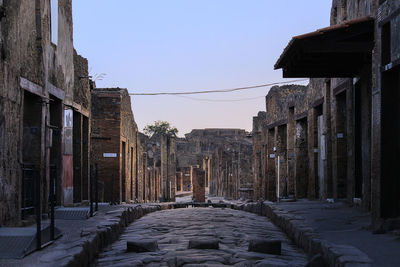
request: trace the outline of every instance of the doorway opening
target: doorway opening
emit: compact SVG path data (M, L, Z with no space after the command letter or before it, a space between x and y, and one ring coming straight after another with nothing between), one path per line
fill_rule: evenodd
M50 95L50 123L51 127L50 132L50 164L53 170L56 177L55 179L54 188L56 205L61 205L61 188L62 154L62 104L61 100Z
M400 216L400 199L397 194L400 190L400 183L398 165L398 156L400 152L400 70L400 66L393 69L382 74L382 113L381 117L382 123L381 146L382 144L381 157L381 190L380 194L381 200L381 216L384 218L391 218Z
M76 111L73 111L73 199L74 203L78 203L82 202L82 193L83 189L82 184L82 117L80 113Z
M42 99L38 96L24 90L23 119L23 126L22 167L21 198L21 211L22 219L34 214L34 209L36 197L36 192L42 192L41 187L38 191L37 187L42 185L41 181L40 170L42 158L41 159L42 113Z

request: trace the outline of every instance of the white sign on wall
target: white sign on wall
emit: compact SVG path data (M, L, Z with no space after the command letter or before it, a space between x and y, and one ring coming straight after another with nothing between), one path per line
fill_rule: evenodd
M64 127L71 127L72 129L73 125L72 125L73 123L73 110L69 109L65 109L64 112Z
M322 160L326 160L326 144L325 135L321 135L321 150L320 148L321 158Z
M117 153L103 153L103 157L106 158L116 158L117 157Z

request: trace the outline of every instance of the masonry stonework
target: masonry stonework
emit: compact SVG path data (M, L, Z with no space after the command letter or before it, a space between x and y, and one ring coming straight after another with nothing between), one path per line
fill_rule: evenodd
M92 145L92 164L98 166L98 170L100 190L100 201L120 203L121 202L132 202L139 198L136 187L142 188L143 181L136 176L140 173L136 168L141 168L137 161L139 155L142 160L146 160L144 156L137 152L139 141L137 137L137 127L132 113L130 97L126 89L114 88L93 88L92 93L92 135L91 139Z
M309 34L294 37L274 67L282 68L284 77L312 77L305 93L305 100L303 104L294 106L294 117L296 122L295 143L295 196L334 201L342 198L352 205L360 205L366 210L371 210L373 229L388 229L390 222L400 214L400 202L396 196L400 189L400 184L397 179L398 167L394 159L400 151L397 143L400 127L392 121L399 121L398 101L400 49L399 44L399 18L400 2L385 0L333 0L330 19L332 27L325 28ZM277 125L276 111L267 110L266 122L270 117ZM288 117L288 135L294 135L290 125L293 121ZM307 42L307 53L298 49ZM293 180L291 172L288 168L288 181ZM286 103L283 104L279 109L286 108ZM327 49L328 42L333 49ZM301 158L308 157L308 163ZM293 146L288 143L288 151ZM309 176L301 180L300 176ZM288 166L294 165L289 161Z
M63 0L58 2L58 14L51 14L50 0L34 1L2 1L2 14L0 18L0 137L0 225L18 225L24 220L30 220L33 210L35 193L30 191L36 182L40 185L41 213L47 212L50 186L50 180L55 179L57 205L67 205L73 202L73 195L79 196L79 202L88 197L85 187L88 182L87 169L83 168L79 178L79 187L73 171L74 164L80 163L83 167L87 165L87 157L81 157L88 149L88 144L73 152L73 109L78 118L79 126L75 121L75 138L79 132L81 141L89 136L90 100L83 101L77 93L77 88L83 94L89 95L87 68L85 60L74 53L72 30L72 0ZM52 43L51 28L51 16L58 18L59 35L57 43ZM86 121L79 119L80 115L86 117ZM84 76L86 80L79 79Z

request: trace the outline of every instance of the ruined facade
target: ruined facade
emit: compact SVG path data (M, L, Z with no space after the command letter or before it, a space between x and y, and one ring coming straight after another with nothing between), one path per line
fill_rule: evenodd
M18 225L22 219L27 219L33 212L36 200L40 199L41 212L46 212L48 205L50 186L54 181L57 204L68 205L88 199L89 189L88 153L90 129L90 103L87 61L75 53L73 46L72 15L72 0L53 1L49 0L25 1L16 1L0 1L0 136L0 225ZM79 166L80 170L74 169Z
M288 187L288 193L294 192L294 198L307 197L311 199L344 199L351 204L361 205L364 209L371 211L373 225L375 229L387 226L388 222L400 215L400 202L397 195L400 190L396 160L399 151L399 102L400 72L399 68L400 56L400 22L399 18L400 2L386 0L334 0L332 4L331 19L331 26L311 33L294 37L286 48L274 68L283 68L283 77L311 77L310 84L305 90L303 103L293 105L285 100L280 104L289 109L286 127L286 142L294 142L294 180L290 178L292 174L286 173L289 185L291 179L295 183ZM279 190L270 190L277 186L278 182L269 166L272 157L280 154L279 149L284 131L270 128L269 124L279 122L280 118L274 118L274 113L267 109L263 128L259 122L263 118L255 117L255 127L264 140L264 159L259 159L257 164L264 165L261 186L259 197L275 200ZM271 117L275 122L268 121ZM280 189L279 197L283 196ZM260 144L254 143L260 149ZM290 118L292 112L294 120ZM260 180L258 175L255 180Z
M98 166L99 191L99 200L105 202L131 202L137 200L143 200L144 182L143 173L145 169L146 158L140 148L140 142L138 136L138 130L132 113L130 97L126 89L114 88L101 89L97 88L92 90L92 133L91 160L92 164Z
M295 156L296 142L295 138L296 128L295 119L300 119L301 114L294 114L295 106L300 106L304 104L306 91L307 87L299 85L288 85L280 87L276 86L271 88L266 98L266 112L260 112L257 117L253 117L253 142L254 150L253 154L254 160L254 197L257 199L263 199L276 200L277 196L293 197L299 189L299 182L296 182L296 166Z
M177 186L177 174L178 176L176 165L176 150L175 137L166 135L154 134L151 137L141 134L141 139L143 150L147 158L146 168L143 169L144 175L144 179L146 187L144 199L151 202L158 201L162 202L171 201L175 201L175 194Z
M178 170L184 172L184 177L190 177L190 184L187 185L188 179L184 179L183 183L183 187L192 189L193 183L193 169L200 168L204 171L205 183L206 190L211 194L231 198L247 198L252 197L253 190L252 167L252 148L251 141L247 132L241 129L196 129L184 136L186 137L177 139L177 152ZM188 169L191 170L189 175Z

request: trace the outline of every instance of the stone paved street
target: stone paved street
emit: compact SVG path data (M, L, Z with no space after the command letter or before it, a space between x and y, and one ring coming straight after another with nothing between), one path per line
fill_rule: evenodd
M114 244L106 249L99 257L96 265L101 266L216 266L220 265L249 266L304 266L307 262L307 257L304 252L296 247L282 232L265 217L259 216L246 212L228 209L212 208L189 208L185 209L176 209L160 211L149 214L131 224ZM282 256L252 252L248 251L249 241L255 239L282 240ZM126 242L132 240L158 240L159 251L153 252L146 252L140 253L126 252ZM189 240L211 240L219 239L219 250L201 249L188 249Z

